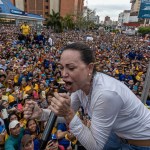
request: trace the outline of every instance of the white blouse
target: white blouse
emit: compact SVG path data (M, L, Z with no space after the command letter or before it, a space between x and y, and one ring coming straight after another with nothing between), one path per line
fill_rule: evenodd
M79 90L71 94L71 103L73 110L77 111L80 106L87 110L88 115L91 117L91 124L90 128L85 126L76 114L69 125L70 130L77 138L82 145L88 150L102 150L104 146L108 139L109 135L111 131L115 132L118 136L127 139L142 140L146 139L150 139L150 112L134 94L128 87L116 79L102 73L96 73L93 80L93 89L91 94L91 98L89 99L89 95L84 95L83 91ZM43 110L43 112L41 120L49 119L48 118L50 111L48 110ZM89 105L86 104L90 100Z
M88 150L102 150L104 146L108 139L110 132L113 131L119 136L126 139L134 139L139 140L146 139L150 139L150 112L141 102L128 87L119 81L107 75L101 73L97 73L94 78L93 83L93 88L92 92L90 105L88 108L88 114L91 118L91 125L90 129L84 125L77 115L73 118L69 126L71 131L78 139L83 146ZM88 98L83 92L84 91L79 90L72 94L71 97L72 106L76 111L80 105L85 109Z

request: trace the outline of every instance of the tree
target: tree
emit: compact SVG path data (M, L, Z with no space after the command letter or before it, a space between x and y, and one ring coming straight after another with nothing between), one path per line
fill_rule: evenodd
M140 33L144 36L146 34L150 34L150 27L140 27L138 31Z
M78 14L76 17L76 19L75 24L76 28L81 29L86 29L86 26L87 22L85 17L83 17L83 14Z
M52 12L52 14L50 14L48 19L47 20L47 24L46 22L47 26L49 26L56 32L62 32L62 17L61 17L59 12L56 13L53 9Z
M92 19L93 16L95 16L95 10L96 9L92 10L88 8L87 9L86 14L84 17L83 13L78 14L76 17L76 26L78 29L87 30L95 29L96 25Z
M66 15L63 19L63 27L67 29L71 29L70 30L74 28L75 24L74 25L74 20L73 15L67 14L69 15Z

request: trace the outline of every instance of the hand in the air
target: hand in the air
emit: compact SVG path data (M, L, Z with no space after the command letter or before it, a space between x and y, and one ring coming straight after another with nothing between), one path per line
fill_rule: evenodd
M27 101L25 102L24 113L24 118L29 119L29 118L32 119L40 119L42 114L42 112L43 110L39 107L37 103L31 100L32 101Z

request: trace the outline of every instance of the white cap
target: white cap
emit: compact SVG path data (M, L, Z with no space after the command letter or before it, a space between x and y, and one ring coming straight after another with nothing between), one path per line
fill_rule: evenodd
M13 121L9 123L9 129L14 128L15 128L17 124L21 124L16 120L13 120Z
M23 64L23 68L26 68L28 66L24 65Z

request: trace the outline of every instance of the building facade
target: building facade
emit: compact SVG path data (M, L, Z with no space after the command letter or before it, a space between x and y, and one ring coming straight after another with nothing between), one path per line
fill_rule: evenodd
M53 9L56 12L60 12L60 15L63 17L68 14L76 15L80 14L83 10L84 2L84 0L16 0L11 0L13 4L17 7L22 10L24 9L26 12L36 14L41 15L45 18L49 17L48 16L52 11ZM19 5L18 2L18 1L19 1ZM21 7L23 6L24 8Z
M128 23L130 18L130 10L124 10L124 12L122 12L119 14L118 21L118 26L122 26L124 23Z
M93 10L89 9L86 5L83 10L83 17L84 17L86 21L90 21L96 23L94 24L99 24L100 18L98 15L97 16L95 10Z
M104 22L110 21L110 17L108 16L106 16L104 20Z
M83 13L84 0L71 0L65 1L67 0L61 0L60 5L60 13L63 18L66 14L70 14L75 15L75 16Z
M141 0L132 0L130 1L131 5L131 14L134 13L138 13L140 8Z
M53 9L56 13L60 12L60 0L50 0L50 12L51 14Z
M112 24L112 21L109 16L106 16L104 20L104 25L109 26Z
M25 0L25 2L24 0L25 4L24 8L25 6L25 11L29 13L36 14L40 15L44 17L48 15L49 13L50 15L50 5L49 0Z
M138 20L138 15L140 8L141 0L132 0L130 1L131 5L131 9L130 14L129 22L138 22L139 18Z
M64 0L61 0L60 5L60 13L63 18L66 14L70 14L75 15L77 14L77 8L78 10L77 3L78 0L66 0L68 1Z
M11 0L12 4L21 10L24 11L24 0Z

